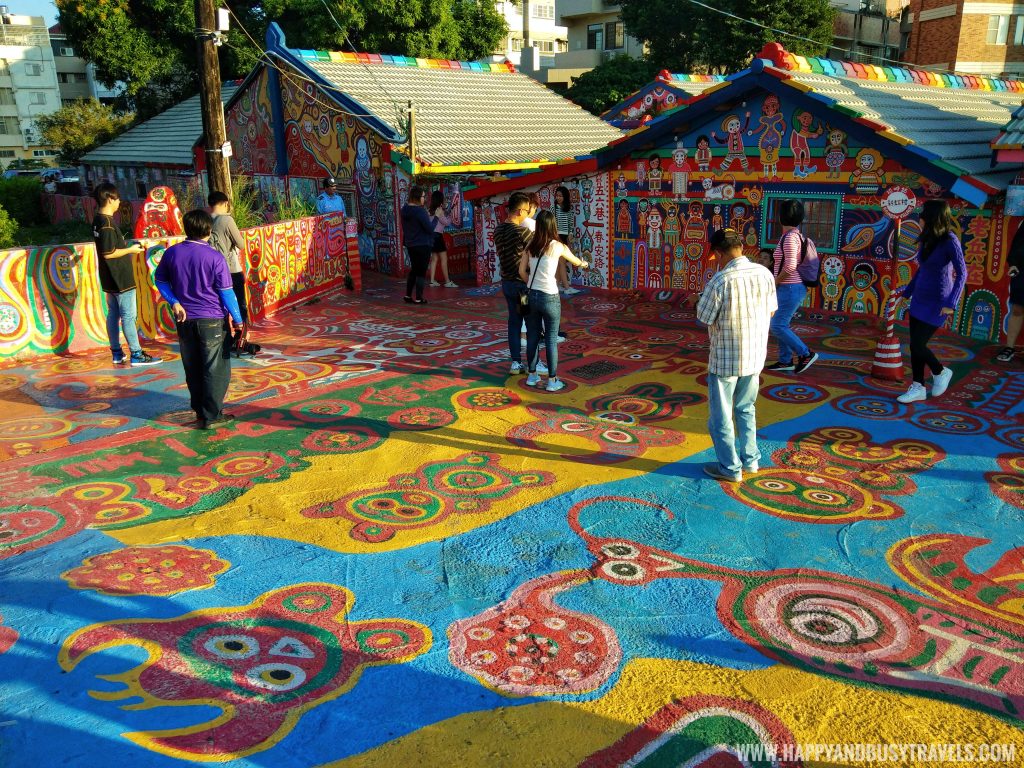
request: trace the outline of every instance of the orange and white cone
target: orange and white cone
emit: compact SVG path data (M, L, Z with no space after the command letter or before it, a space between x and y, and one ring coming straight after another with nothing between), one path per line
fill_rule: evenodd
M888 303L886 314L886 332L877 344L870 376L880 380L903 381L903 366L901 344L894 332L896 299L895 293Z

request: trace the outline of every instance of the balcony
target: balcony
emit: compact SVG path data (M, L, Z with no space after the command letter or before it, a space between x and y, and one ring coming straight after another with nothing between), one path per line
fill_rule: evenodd
M620 12L620 5L616 2L605 0L556 0L556 15L558 19L558 24L564 24L566 19L578 19L592 16L596 16Z

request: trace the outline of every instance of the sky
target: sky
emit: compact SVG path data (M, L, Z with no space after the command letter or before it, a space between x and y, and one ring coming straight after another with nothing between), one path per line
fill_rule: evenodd
M7 0L1 4L6 4L12 14L35 16L43 16L46 20L47 26L52 26L57 20L57 10L53 0Z

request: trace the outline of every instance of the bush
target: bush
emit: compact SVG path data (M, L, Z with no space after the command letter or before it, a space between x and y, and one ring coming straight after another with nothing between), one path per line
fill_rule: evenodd
M22 226L29 226L47 224L47 218L41 204L42 188L39 177L15 177L7 179L0 179L0 206L6 211Z
M251 178L241 174L233 174L231 178L232 194L232 214L239 229L246 229L262 225L266 223L262 215L262 205L257 191Z
M293 193L288 199L283 192L275 190L273 195L277 221L288 221L317 215L316 203L297 193Z
M18 228L18 222L11 217L1 206L0 208L0 248L8 248L14 245L15 241L15 234Z

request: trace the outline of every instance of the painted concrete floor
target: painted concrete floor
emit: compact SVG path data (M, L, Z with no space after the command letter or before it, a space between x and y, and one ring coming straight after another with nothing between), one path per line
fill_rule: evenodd
M945 335L936 350L957 372L942 399L903 407L893 398L903 387L868 378L878 326L864 319L809 317L796 328L823 356L804 376L765 375L759 405L762 470L737 485L720 485L700 472L711 455L706 423L706 336L678 295L588 292L568 300L559 369L568 389L551 395L507 374L504 300L491 289L432 289L427 307L405 306L398 283L371 278L362 296L345 293L279 316L259 329L262 356L235 362L229 399L236 421L212 431L195 431L174 345L148 345L170 359L159 367L113 370L106 351L0 367L0 764L15 766L168 766L199 761L241 766L941 765L947 743L967 765L985 765L990 744L1004 765L1024 765L1024 370L992 363L993 349Z

